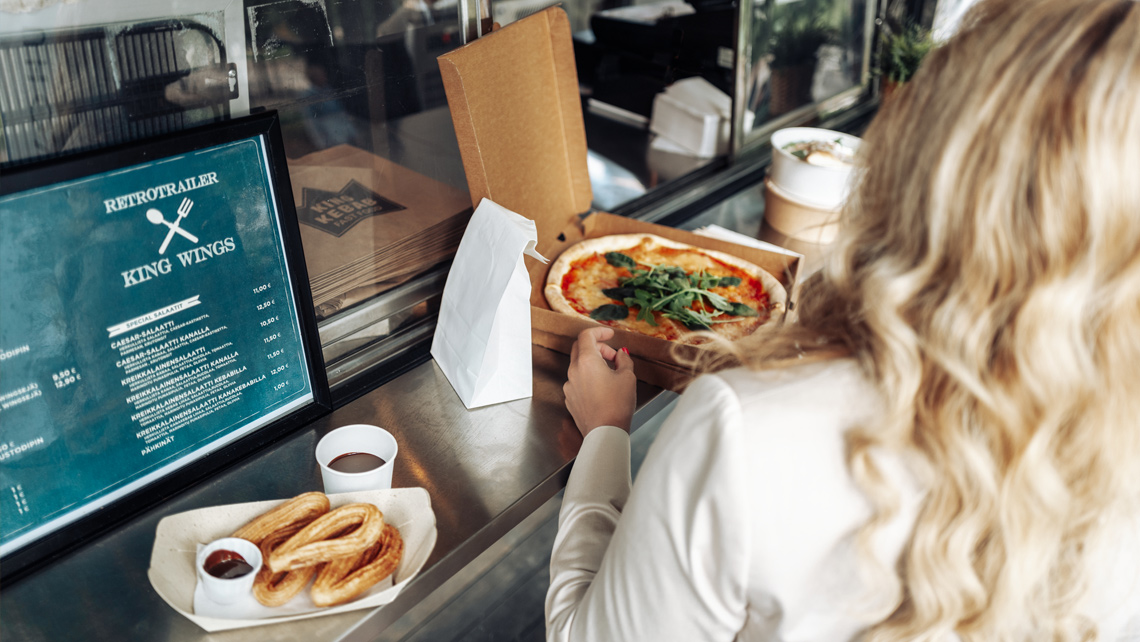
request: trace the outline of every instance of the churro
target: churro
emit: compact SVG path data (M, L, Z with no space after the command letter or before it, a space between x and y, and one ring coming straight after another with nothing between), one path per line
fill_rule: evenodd
M342 557L356 555L373 545L380 538L384 524L383 515L376 506L364 503L354 503L337 508L323 515L303 528L272 552L267 561L268 566L274 571L287 571L323 563Z
M402 558L404 546L403 540L398 530L390 524L385 524L380 539L365 551L357 555L333 560L324 565L319 572L311 591L311 599L316 606L332 606L346 602L354 598L393 573Z
M233 536L249 540L260 548L263 558L267 560L270 554L305 526L329 511L330 504L327 496L320 492L309 492L298 496L257 517L235 532ZM303 589L316 571L315 567L275 573L264 563L254 582L252 593L261 604L272 607L284 604Z
M320 492L308 492L300 495L259 516L235 532L232 536L245 539L259 545L266 537L283 530L297 530L329 512L330 504L327 496Z
M317 570L316 565L283 572L274 572L264 563L253 583L252 592L259 603L269 607L282 606L303 590ZM301 529L301 525L292 530L286 529L274 533L262 540L259 546L263 559L267 559L281 545Z

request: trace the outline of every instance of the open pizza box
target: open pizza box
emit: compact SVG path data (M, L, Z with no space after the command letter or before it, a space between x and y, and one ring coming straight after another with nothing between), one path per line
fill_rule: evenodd
M600 212L591 212L592 192L587 167L587 146L569 24L565 11L555 6L520 20L438 58L473 204L487 198L536 222L538 237L537 251L552 260L578 240L614 234L647 233L737 256L769 271L791 293L799 267L799 256L763 250ZM677 358L700 348L677 347L675 343L619 329L611 345L629 348L639 379L671 390L682 390L691 377L688 368L677 365ZM531 303L533 343L568 354L578 332L597 323L552 311L542 294L548 267L527 256L527 265L532 281Z

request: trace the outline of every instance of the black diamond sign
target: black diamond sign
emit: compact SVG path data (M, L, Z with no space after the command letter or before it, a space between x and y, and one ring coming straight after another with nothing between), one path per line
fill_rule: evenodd
M405 207L381 196L355 180L351 180L347 185L338 192L303 187L303 205L298 210L298 217L301 222L338 237L342 236L358 223L370 217L403 210Z

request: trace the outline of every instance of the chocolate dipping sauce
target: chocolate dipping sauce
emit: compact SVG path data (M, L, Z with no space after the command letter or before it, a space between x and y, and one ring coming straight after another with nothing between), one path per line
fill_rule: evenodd
M211 553L207 558L204 564L204 568L208 574L221 579L234 579L246 575L254 569L241 555L233 551L220 549Z
M344 473L359 473L371 471L382 466L386 463L384 459L370 453L345 453L334 458L329 462L328 467L333 470Z

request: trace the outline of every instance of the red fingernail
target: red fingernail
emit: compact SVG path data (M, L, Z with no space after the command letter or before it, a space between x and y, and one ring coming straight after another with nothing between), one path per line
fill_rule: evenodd
M622 347L621 350L621 352L625 353L628 357L629 354L629 352L628 348L624 347Z

